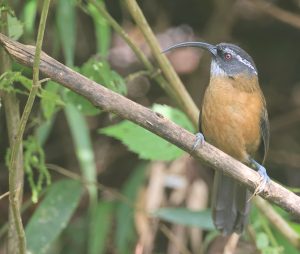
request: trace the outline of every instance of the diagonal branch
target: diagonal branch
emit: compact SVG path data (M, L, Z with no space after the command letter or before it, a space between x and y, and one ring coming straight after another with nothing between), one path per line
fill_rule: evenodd
M106 111L114 113L137 124L170 142L187 152L191 152L191 148L194 142L194 135L186 130L165 118L161 115L130 100L125 97L110 90L92 81L55 60L42 52L40 64L40 71L55 81L81 95L85 97L95 105ZM208 143L204 143L202 147L198 147L193 153L193 156L207 165L232 177L253 191L260 180L258 173L219 150ZM268 200L273 202L294 215L300 217L300 197L273 181L271 181L267 189L260 195ZM31 46L27 46L11 40L0 33L0 43L6 50L9 54L19 62L27 66L32 66L34 57L35 47Z

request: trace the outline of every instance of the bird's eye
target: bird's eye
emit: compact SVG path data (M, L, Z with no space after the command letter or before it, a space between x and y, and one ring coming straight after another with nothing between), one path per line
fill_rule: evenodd
M226 53L225 52L224 57L226 60L230 60L232 57L233 56L229 53Z

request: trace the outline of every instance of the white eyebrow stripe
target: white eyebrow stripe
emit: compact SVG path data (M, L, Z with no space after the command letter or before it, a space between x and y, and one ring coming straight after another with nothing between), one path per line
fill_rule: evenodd
M239 55L238 56L235 52L228 48L225 48L225 51L235 56L239 62L243 63L244 64L250 68L255 72L256 75L257 73L257 72L253 65L247 60L243 58Z

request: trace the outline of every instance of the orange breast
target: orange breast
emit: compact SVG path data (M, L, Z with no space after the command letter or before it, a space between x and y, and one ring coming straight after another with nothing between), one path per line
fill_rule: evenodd
M263 106L263 99L261 91L258 85L257 79L251 80L244 77L239 77L234 79L224 78L212 78L204 96L202 109L201 122L202 130L206 140L212 144L240 161L247 161L248 155L253 155L258 148L260 141L260 119Z

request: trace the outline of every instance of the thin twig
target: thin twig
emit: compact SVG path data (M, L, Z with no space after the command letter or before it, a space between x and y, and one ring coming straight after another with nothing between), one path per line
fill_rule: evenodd
M130 37L126 32L115 20L107 11L103 5L99 3L94 0L90 0L90 1L107 21L112 27L123 39L132 50L140 61L143 63L148 72L152 74L153 73L157 75L150 76L166 91L166 92L170 97L176 101L184 112L188 115L190 110L186 107L182 107L181 98L180 92L176 93L174 89L170 83L166 81L162 74L160 70L155 70L155 68L140 48L136 46L135 42ZM194 111L195 116L191 118L192 120L196 119L196 123L195 121L193 125L197 126L198 115L198 111ZM181 88L185 90L184 86ZM188 92L184 92L183 95L186 93Z
M134 42L126 32L115 20L107 11L103 4L94 0L90 0L89 2L90 2L96 7L99 12L107 21L112 27L124 40L127 44L133 51L138 58L145 66L150 72L154 71L154 67L151 63L147 58L141 49L139 47L138 48Z
M223 254L234 254L236 250L239 240L240 235L235 233L232 233L228 239L224 248Z
M92 185L96 186L97 189L101 191L105 190L106 191L112 195L112 196L126 204L132 207L134 207L134 206L130 200L128 198L112 188L108 187L97 182L85 180L81 175L77 174L66 169L57 165L51 164L46 164L46 166L47 168L56 172L71 179L73 179L79 181L83 184L87 186Z
M10 171L12 176L10 179L10 201L14 204L18 198L17 193L21 192L20 188L16 188L16 184L15 179L17 160L23 137L24 132L28 118L30 114L35 98L39 88L39 68L40 58L43 40L46 23L47 16L50 3L51 0L44 0L42 12L38 31L36 47L33 64L33 84L23 112L17 134L11 153L11 158L9 166ZM17 229L19 245L19 252L22 254L26 252L26 241L20 213L19 208L16 204L12 207Z
M180 253L185 254L191 254L191 253L182 243L181 245L179 240L178 242L176 235L167 227L163 224L159 227L163 233L177 248L180 252Z
M132 101L127 98L104 87L76 72L43 53L41 57L40 71L45 75L86 98L96 106L101 108L105 111L111 112L135 123L159 136L189 153L190 153L196 137L191 133L165 118L161 115ZM260 175L250 168L209 144L205 142L202 146L197 147L193 152L193 156L209 166L233 178L253 191L260 182ZM282 186L271 180L267 187L260 195L266 199L273 202L289 212L300 218L300 197ZM0 33L0 43L7 51L11 56L21 63L28 66L32 66L34 52L34 47L29 47L17 42L11 40Z
M198 123L198 119L199 111L197 107L189 94L182 83L174 69L165 55L163 54L159 44L155 36L137 3L136 0L125 0L125 2L129 11L136 23L139 28L143 34L149 46L163 73L166 77L169 82L169 87L173 92L176 99L180 106L188 116L196 127Z
M254 202L257 207L262 213L271 223L278 231L282 233L285 238L293 245L298 249L300 250L300 237L298 233L294 231L294 230L273 208L268 202L259 197L254 198Z
M268 2L259 0L251 0L252 3L255 8L269 15L274 18L283 22L299 29L300 29L300 16L284 10L276 6L269 1Z
M9 195L9 191L5 193L1 195L0 196L0 200Z

